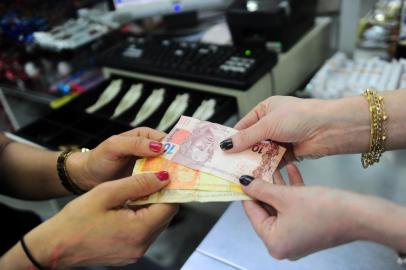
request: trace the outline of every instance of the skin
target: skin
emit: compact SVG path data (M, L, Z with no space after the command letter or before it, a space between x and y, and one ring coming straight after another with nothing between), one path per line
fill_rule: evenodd
M277 258L296 258L323 249L356 240L368 240L384 244L404 253L406 252L406 212L405 208L381 199L348 192L317 187L276 187L256 180L245 190L249 195L275 208L278 212L278 216L269 216L264 208L259 203L245 201L244 206L257 232L267 246L271 255ZM362 96L332 100L300 99L299 98L274 96L259 104L234 127L240 131L231 138L234 146L228 153L236 153L244 150L262 140L269 139L286 144L290 150L285 157L285 163L306 158L318 158L331 155L368 152L369 147L370 125L368 101ZM406 101L406 89L383 93L386 114L390 117L385 124L387 131L386 150L406 148L406 111L403 107ZM291 167L291 181L295 182Z
M127 132L117 135L111 137L89 152L83 153L77 152L71 155L67 160L67 169L71 178L78 186L84 190L89 190L100 183L111 180L123 178L130 175L134 162L137 157L150 157L157 156L163 153L163 149L157 153L152 151L149 147L149 142L159 142L165 135L165 133L146 128L137 128ZM2 194L17 198L33 200L44 200L69 195L69 192L61 185L56 169L56 163L60 152L54 152L41 149L18 143L10 143L3 150L0 155L0 161L1 167L0 171L2 190Z
M282 143L291 144L292 151L289 160L308 158L316 158L331 155L367 152L369 148L370 124L368 103L364 97L359 96L333 100L301 99L292 97L274 96L260 103L234 127L241 131L232 137L234 147L228 153L240 152L262 140L269 139ZM406 101L406 89L383 93L386 113L390 117L386 123L387 135L386 150L406 148L406 111L403 107Z
M66 166L71 179L82 189L90 191L69 203L62 211L27 234L24 238L34 257L42 264L52 269L62 269L75 266L104 265L121 265L133 262L143 255L147 248L157 236L167 225L177 210L177 205L157 204L149 207L131 210L123 207L128 200L134 200L158 191L168 184L169 180L161 181L153 174L130 176L136 157L150 157L159 155L164 151L154 152L148 147L151 142L159 142L166 134L147 128L139 128L109 138L94 149L86 153L75 153L68 157ZM41 200L69 195L60 182L56 170L56 160L60 153L43 150L16 143L11 143L3 147L0 153L0 178L6 195L24 199ZM0 258L0 269L32 269L32 265L23 252L21 245L18 243Z
M122 208L127 200L138 199L158 191L168 184L169 180L161 181L153 174L144 174L104 183L96 187L89 192L68 204L62 211L52 218L34 229L25 236L26 243L35 259L44 266L53 269L64 269L76 266L113 265L111 266L124 265L135 262L145 253L148 247L166 227L173 216L176 212L177 206L166 204L156 204L136 210ZM32 265L23 252L21 244L18 243L0 259L0 269L29 269Z
M404 230L406 223L406 209L383 199L358 194L351 192L321 187L304 187L302 178L299 171L295 165L289 164L287 168L290 186L287 186L279 172L275 174L275 185L256 179L243 189L247 194L257 201L243 201L244 208L256 232L264 242L271 256L278 259L296 259L318 251L356 240L364 240L377 242L391 247L399 251L406 252L406 234Z

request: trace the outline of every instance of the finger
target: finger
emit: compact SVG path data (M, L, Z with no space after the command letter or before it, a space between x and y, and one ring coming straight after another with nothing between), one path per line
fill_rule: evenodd
M244 117L236 124L234 128L238 130L242 130L248 128L257 122L265 115L266 115L267 105L267 101L263 101L256 106Z
M272 216L261 206L259 202L255 201L244 201L243 204L246 213L254 229L259 236L263 239L265 239L266 235L265 230L265 223L267 226L272 225L272 223L276 220L276 216Z
M247 128L251 126L261 119L260 118L256 111L256 108L254 108L254 109L241 119L241 120L233 127L238 130L242 130Z
M152 140L142 136L132 136L114 135L102 143L103 150L107 155L111 156L112 159L121 158L132 156L139 157L152 157L157 156L163 153L164 148L161 142L154 140Z
M272 139L267 136L268 132L267 131L269 126L265 118L263 118L257 122L249 128L241 130L230 138L220 143L220 147L225 151L232 153L237 153L247 149L257 143L267 139Z
M167 134L164 132L156 130L146 127L139 127L141 128L136 128L128 131L121 134L119 135L129 136L142 137L153 140L157 141L161 141Z
M277 210L284 205L284 201L287 199L288 191L287 193L289 187L281 185L274 185L265 181L259 179L255 179L250 183L243 187L244 192L252 198L268 204L272 206ZM248 183L243 183L246 184Z
M274 184L281 185L286 185L285 181L284 181L283 177L278 169L277 172L276 170L273 177L274 181Z
M98 186L91 191L96 196L96 200L100 200L100 205L108 209L110 209L123 206L128 200L133 201L149 195L159 191L169 183L169 174L166 172L159 172L155 174L147 173L149 174L140 174L118 180L106 182Z
M286 166L290 185L295 186L304 186L304 183L303 178L297 166L292 163L290 163Z
M141 209L141 211L145 211L145 213L139 213L137 214L141 214L143 219L146 224L152 228L155 228L159 226L166 226L177 212L178 210L178 205L176 204L153 204L147 208Z

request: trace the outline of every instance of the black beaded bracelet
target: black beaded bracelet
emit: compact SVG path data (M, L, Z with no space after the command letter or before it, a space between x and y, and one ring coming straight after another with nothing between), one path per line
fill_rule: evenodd
M71 154L75 152L75 150L65 150L58 156L57 163L57 172L63 186L70 192L76 195L80 195L85 193L86 191L83 190L74 183L70 177L67 171L66 166L66 160ZM89 151L88 149L83 149L80 151L84 152Z
M30 261L37 269L42 270L46 270L48 269L44 267L34 258L26 245L25 241L23 236L20 241L21 244L24 252Z

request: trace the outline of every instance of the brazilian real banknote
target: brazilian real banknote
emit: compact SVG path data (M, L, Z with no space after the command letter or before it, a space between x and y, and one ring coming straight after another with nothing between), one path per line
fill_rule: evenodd
M226 153L219 148L220 142L232 136L238 131L229 127L189 117L182 116L178 123L164 139L165 153L159 157L138 160L134 168L134 174L167 170L170 174L171 183L164 189L132 204L142 204L172 202L203 202L249 200L248 196L244 194L238 180L241 175L250 175L268 182L272 182L273 174L281 161L286 149L274 142L268 141L259 142L243 152L232 154Z

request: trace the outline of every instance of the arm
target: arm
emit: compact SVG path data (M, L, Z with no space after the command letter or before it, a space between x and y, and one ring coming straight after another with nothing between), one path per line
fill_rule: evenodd
M72 201L59 213L27 234L24 238L28 248L37 262L47 269L65 269L78 266L100 266L121 265L133 263L145 253L148 247L167 226L177 210L177 206L173 204L156 204L134 210L123 207L129 199L135 200L156 192L166 186L169 182L167 173L143 174L101 184L86 194ZM0 269L33 269L33 266L23 251L21 244L17 244L0 258Z
M290 182L293 186L285 186L283 178L276 172L275 177L276 186L261 180L243 181L245 185L244 191L250 196L273 207L277 213L271 213L256 201L249 201L243 202L245 210L251 221L257 234L262 238L272 256L279 259L296 259L318 251L356 240L365 240L380 243L390 247L400 252L406 253L406 208L397 205L386 200L345 191L316 187L304 187L300 174L296 167L288 164L287 168Z
M368 104L365 98L361 96L340 99L326 102L325 113L329 115L327 119L324 119L324 127L322 127L320 137L328 137L337 142L335 152L335 154L357 153L367 152L369 148L370 128L370 121L369 117ZM406 90L396 90L398 91L385 92L381 94L384 98L385 111L389 118L385 124L387 131L387 135L386 150L392 150L406 148L406 111L404 107L406 100Z
M235 126L240 132L230 138L232 143L223 143L223 149L232 153L239 152L264 139L271 139L279 142L292 144L294 156L298 158L316 158L329 155L366 152L369 148L370 128L369 109L367 100L361 96L352 97L334 100L301 99L290 97L274 96L264 101L257 106ZM386 123L388 139L387 144L387 150L406 148L406 111L403 107L406 102L406 89L383 93L386 113L390 117Z
M84 190L89 190L98 184L108 180L121 178L131 175L132 170L134 163L135 157L150 157L160 155L163 151L162 145L159 141L166 135L164 133L147 128L137 128L121 134L112 136L90 152L84 153L76 152L69 156L66 163L67 170L70 176L75 183ZM12 142L7 144L4 139L0 138L4 146L2 151L0 151L0 183L2 192L6 195L24 199L40 200L69 195L61 183L57 174L56 164L60 152L54 152L33 147L23 144Z
M36 148L28 145L13 142L8 144L0 155L0 162L2 169L1 179L2 193L11 196L18 198L31 199L43 199L64 196L69 194L59 181L56 168L56 163L59 152L54 152Z

